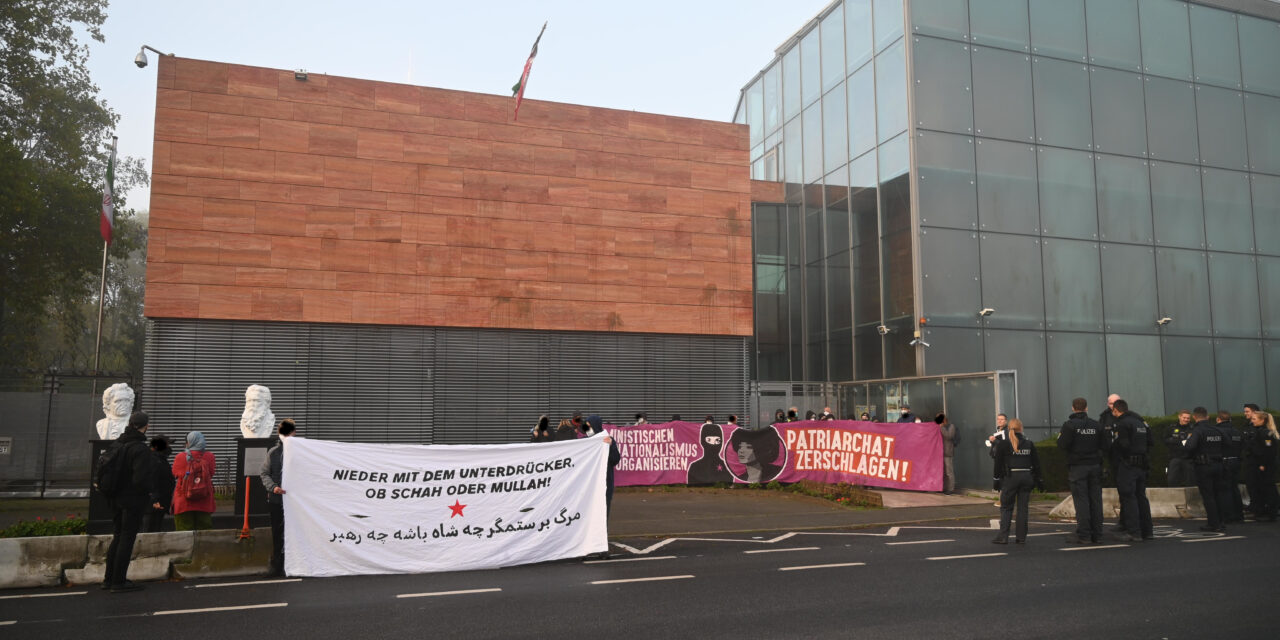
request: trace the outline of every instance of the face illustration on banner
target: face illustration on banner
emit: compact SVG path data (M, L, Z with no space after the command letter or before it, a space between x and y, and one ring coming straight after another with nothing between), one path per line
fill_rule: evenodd
M688 484L708 484L733 481L733 477L726 467L722 459L722 446L723 436L722 429L719 425L711 424L703 424L700 431L701 457L689 465L687 480Z
M769 482L778 476L786 464L787 452L779 433L773 426L756 431L751 431L739 428L733 431L728 440L729 450L723 454L730 473L740 481L750 483Z

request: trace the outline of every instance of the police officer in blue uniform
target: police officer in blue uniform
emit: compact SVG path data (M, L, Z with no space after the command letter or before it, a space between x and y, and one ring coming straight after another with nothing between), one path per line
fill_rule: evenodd
M1224 510L1220 505L1220 510L1224 511L1224 525L1243 521L1243 503L1239 488L1239 481L1243 443L1243 434L1232 424L1230 411L1220 410L1218 414L1218 421L1215 426L1223 433L1225 439L1224 462L1224 476L1227 484L1230 501Z
M1067 535L1067 542L1074 544L1098 543L1102 535L1102 495L1101 480L1103 455L1108 445L1102 426L1087 414L1087 402L1085 398L1079 397L1072 400L1072 413L1062 427L1058 437L1058 447L1067 454L1068 479L1075 511L1077 527L1075 533Z
M1184 409L1178 412L1178 423L1164 440L1169 453L1169 458L1167 470L1167 487L1187 487L1196 485L1195 470L1191 455L1186 446L1186 441L1190 436L1194 426L1192 412Z
M1191 433L1184 444L1185 450L1190 454L1194 467L1196 483L1204 505L1208 521L1206 526L1201 527L1201 531L1225 532L1224 520L1230 500L1225 479L1224 458L1226 439L1220 430L1210 422L1207 410L1203 407L1197 407L1192 410L1192 418L1196 421Z
M1001 491L1000 513L1000 532L992 543L1007 544L1009 531L1015 505L1017 509L1016 543L1024 544L1027 536L1030 493L1033 487L1043 487L1040 465L1034 444L1023 435L1023 423L1016 418L1009 421L1005 439L998 441L995 445L996 452L993 472L994 488Z
M1146 496L1149 454L1153 444L1149 427L1138 414L1130 410L1125 400L1119 399L1112 404L1112 413L1115 418L1114 428L1115 434L1114 451L1117 462L1116 478L1117 490L1120 497L1124 531L1119 535L1122 540L1136 542L1152 539L1154 535L1149 501Z

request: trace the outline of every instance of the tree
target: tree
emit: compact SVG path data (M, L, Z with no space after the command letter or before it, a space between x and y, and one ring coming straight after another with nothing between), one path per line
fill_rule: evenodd
M42 369L51 366L50 329L56 326L63 335L54 340L71 350L82 341L85 322L52 320L75 320L73 310L82 307L86 299L96 302L101 245L97 222L109 135L119 117L99 98L87 70L88 47L75 39L78 28L100 43L107 0L10 0L0 4L0 231L6 239L0 246L0 366ZM141 161L125 157L117 162L117 194L148 180ZM136 240L115 242L110 253L118 260L127 257L137 249ZM76 357L62 366L85 369L93 364ZM125 211L123 200L117 197L117 211Z

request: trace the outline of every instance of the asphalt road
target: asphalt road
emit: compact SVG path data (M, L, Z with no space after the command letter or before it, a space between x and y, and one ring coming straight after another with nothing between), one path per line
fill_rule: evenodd
M1280 570L1280 525L1238 524L1225 536L1200 537L1197 521L1159 521L1156 541L1077 547L1062 542L1069 525L1035 522L1027 545L991 545L992 531L982 519L924 526L686 539L626 539L609 562L568 561L490 571L278 581L233 580L151 583L140 593L110 594L91 587L0 592L0 635L7 638L61 637L126 638L389 637L393 635L480 638L547 637L667 638L741 636L756 638L1017 638L1101 636L1123 638L1276 638L1280 617L1274 606Z

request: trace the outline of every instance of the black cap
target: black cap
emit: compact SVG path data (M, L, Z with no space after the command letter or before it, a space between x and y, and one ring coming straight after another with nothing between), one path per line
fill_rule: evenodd
M129 419L128 426L131 427L140 429L149 425L149 416L144 412L139 411L132 414Z

